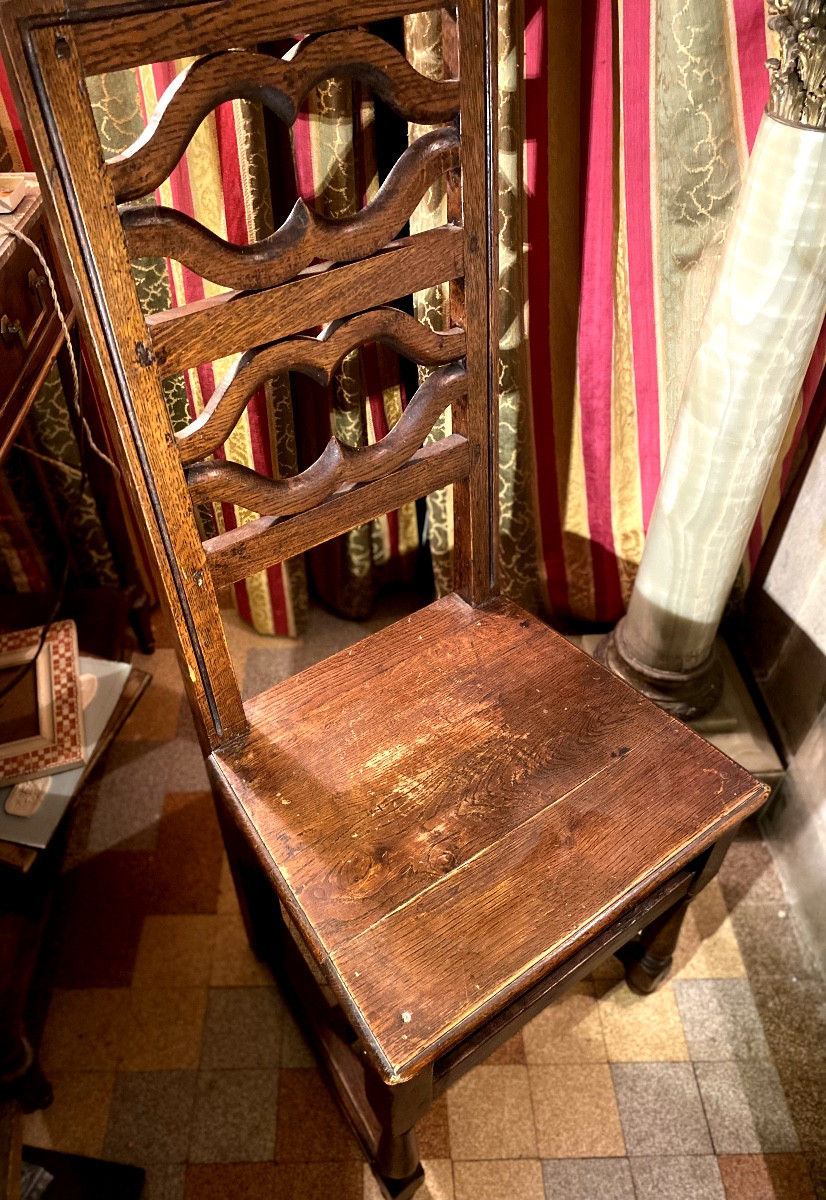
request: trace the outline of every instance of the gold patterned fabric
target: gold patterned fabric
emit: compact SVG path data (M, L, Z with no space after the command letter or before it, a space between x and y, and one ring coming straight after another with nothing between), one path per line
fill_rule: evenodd
M500 269L499 290L500 319L499 416L499 572L502 589L518 602L535 611L544 608L535 502L536 481L525 320L523 146L522 110L523 48L523 17L521 3L500 2L498 16ZM408 60L423 74L442 79L454 40L453 19L446 10L436 10L405 17L405 43ZM429 541L437 592L442 595L452 590L453 508L450 487L428 497ZM434 329L446 329L450 324L448 288L444 286L415 295L416 316ZM442 184L432 187L411 220L411 232L440 225L448 218L446 190ZM441 437L451 432L449 411L439 422L431 437ZM421 134L421 128L411 124L409 135L411 141Z

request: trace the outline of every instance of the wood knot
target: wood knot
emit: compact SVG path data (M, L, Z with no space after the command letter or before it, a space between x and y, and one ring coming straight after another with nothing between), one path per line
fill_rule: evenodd
M440 846L434 846L429 852L427 858L429 868L432 872L444 875L455 868L457 861L456 855L454 851L448 847Z

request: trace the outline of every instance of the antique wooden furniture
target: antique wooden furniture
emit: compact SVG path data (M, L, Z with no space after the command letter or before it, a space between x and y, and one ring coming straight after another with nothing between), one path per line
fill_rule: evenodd
M70 378L64 340L41 263L29 246L5 231L10 227L19 230L38 246L58 279L62 306L70 324L74 325L74 314L57 266L36 181L33 175L28 178L26 195L14 212L0 216L0 461L16 436L48 372L57 359L62 377Z
M14 443L30 451L29 463L58 530L63 516L57 502L51 499L42 462L26 428L25 420L49 372L56 364L75 438L81 439L80 421L73 401L74 385L70 356L43 265L33 248L14 234L22 234L39 249L53 277L80 374L83 412L95 439L104 449L107 444L105 431L82 354L72 294L66 285L51 236L35 174L26 175L26 195L14 213L0 213L0 465ZM128 609L142 649L152 650L150 613L156 599L151 571L122 482L98 455L86 455L89 482L121 579L120 600L113 593L99 598L102 618L98 622L100 637L87 651L109 657L120 653L119 635ZM30 595L21 605L6 597L1 620L12 628L33 623Z
M178 635L183 672L204 745L230 861L253 945L279 971L388 1197L410 1196L422 1180L413 1128L436 1094L596 962L643 932L630 954L631 983L650 990L666 970L686 905L715 871L739 822L759 805L765 791L750 776L511 602L495 595L497 315L495 8L489 0L457 3L459 80L427 81L379 36L351 26L354 9L340 0L134 0L114 7L91 0L6 0L1 9L4 43L111 408L111 421ZM336 74L358 79L408 120L434 126L405 152L372 201L352 219L328 221L299 202L280 231L249 248L232 247L174 210L131 206L166 178L204 114L231 96L261 101L289 124L312 86ZM456 593L244 704L232 671L215 590L451 481L455 497ZM263 378L289 368L325 379L351 347L376 339L432 369L395 428L375 446L354 452L333 440L316 464L295 478L274 481L212 455ZM153 61L161 46L165 59L198 55L161 100L144 136L126 153L104 164L83 76ZM145 321L138 304L128 259L168 254L230 291ZM171 372L243 351L198 419L176 436L164 408L160 380ZM405 295L450 280L456 323L448 332L433 333L393 304ZM435 177L448 174L451 221L429 232L399 238L409 214ZM201 542L193 504L220 500L241 503L260 516L235 530ZM403 15L411 0L364 0L356 12L360 23ZM421 448L426 435L444 407L452 405L452 435ZM299 34L307 35L282 59L255 47Z

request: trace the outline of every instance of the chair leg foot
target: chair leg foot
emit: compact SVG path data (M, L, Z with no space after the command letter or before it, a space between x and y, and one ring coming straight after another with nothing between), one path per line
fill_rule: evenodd
M656 958L644 952L626 965L625 978L630 989L638 995L647 995L652 993L664 983L670 972L673 961L672 955L664 959Z
M419 1162L416 1168L412 1174L403 1180L391 1178L382 1174L374 1162L372 1168L384 1200L410 1200L424 1182L425 1174L422 1166Z
M625 977L629 987L637 994L646 995L652 993L667 979L673 963L673 954L690 901L690 897L685 897L674 907L664 913L643 930L639 942L627 946L622 956L625 966Z

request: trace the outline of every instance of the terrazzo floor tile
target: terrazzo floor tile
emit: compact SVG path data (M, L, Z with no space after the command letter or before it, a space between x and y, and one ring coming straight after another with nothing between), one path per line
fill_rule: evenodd
M725 1188L726 1200L815 1200L815 1194L805 1160L801 1155L770 1155L722 1156L717 1160Z
M620 980L624 978L625 974L625 968L619 959L614 955L610 955L603 959L589 974L587 978L591 981L606 980Z
M115 742L107 755L105 776L89 789L95 806L88 839L88 850L97 853L109 849L155 849L164 796L169 792L204 791L209 787L202 753L197 742L177 738L167 742Z
M637 1200L706 1200L728 1200L715 1156L696 1156L683 1157L632 1157L630 1163Z
M201 1065L204 1069L236 1068L277 1068L281 1062L284 1003L276 988L210 988L204 1028Z
M277 1164L274 1169L273 1189L271 1195L272 1200L330 1200L333 1193L340 1200L363 1200L362 1164L355 1162L339 1162L330 1162ZM270 1200L269 1192L266 1200Z
M789 1073L783 1081L783 1089L788 1107L798 1136L801 1148L808 1154L826 1157L826 1088L822 1074L812 1078Z
M49 1077L54 1090L55 1101L48 1109L24 1115L22 1129L24 1143L46 1149L52 1149L92 1157L100 1155L103 1150L116 1076L113 1072L66 1072L52 1071Z
M494 1050L485 1060L487 1065L525 1065L527 1061L526 1049L522 1031L520 1031Z
M282 1014L282 1037L280 1055L280 1066L287 1068L312 1068L316 1066L315 1056L285 1003Z
M674 956L674 978L745 978L746 972L737 938L716 878L693 900L681 930L680 938Z
M80 1071L113 1070L118 1066L124 1023L124 1010L129 1001L129 989L54 989L40 1048L41 1063L45 1071L65 1070Z
M278 1097L278 1071L269 1070L234 1070L202 1071L198 1075L197 1089L188 1158L191 1163L226 1163L271 1162L274 1156L277 1101Z
M691 1058L696 1061L709 1061L758 1058L769 1059L770 1053L748 979L708 980L676 980L673 987Z
M542 1166L546 1200L635 1200L635 1192L629 1163L626 1158L612 1158L544 1161Z
M576 984L558 1001L551 1004L525 1027L522 1032L526 1058L529 1064L544 1065L585 1062L607 1062L607 1052L593 982Z
M160 914L215 913L217 909L223 848L212 796L209 791L168 793L165 798L153 863L153 887L152 912Z
M740 905L769 902L783 908L784 898L783 890L769 851L757 831L750 827L744 829L729 849L719 874L720 889L728 908L732 909Z
M789 979L813 974L814 966L811 957L804 948L797 936L786 903L761 903L750 905L741 905L732 912L732 921L743 957L747 964L750 976L755 979L765 976L777 976Z
M152 655L135 654L132 659L133 667L150 672L151 680L148 687L118 734L118 741L170 741L178 735L178 727L186 700L182 692L180 669L175 649L157 647Z
M501 1160L480 1162L457 1162L454 1166L454 1188L455 1200L514 1200L515 1196L522 1200L545 1200L541 1162L534 1160Z
M751 1154L799 1150L799 1143L776 1070L770 1062L740 1061L736 1062L699 1062L695 1064L695 1071L715 1150L719 1154Z
M185 1200L266 1200L271 1200L275 1183L275 1168L271 1162L242 1163L191 1164L186 1167L185 1188Z
M363 1157L359 1146L324 1084L318 1071L314 1069L281 1069L280 1076L276 1146L276 1160L281 1163L361 1161Z
M767 1041L785 1083L787 1076L793 1077L822 1075L826 1086L826 990L820 978L788 979L787 978L755 978L752 987L755 1003Z
M422 1159L436 1160L449 1159L451 1155L451 1149L448 1104L446 1095L441 1095L433 1104L429 1112L416 1126L416 1133L420 1155Z
M133 981L135 987L197 987L209 984L213 958L213 947L217 931L217 917L206 915L153 915L145 919L136 959Z
M673 991L668 984L649 996L638 996L631 991L625 983L597 985L598 1010L606 1047L608 1060L614 1062L652 1061L684 1061L688 1059L688 1051Z
M216 910L220 915L238 914L240 910L236 891L232 878L229 862L226 855L222 853Z
M171 988L152 989L130 988L122 1001L122 1027L118 1065L121 1070L132 1071L167 1070L187 1070L197 1068L200 1060L203 1025L207 1004L207 990L203 988Z
M249 945L240 912L220 913L215 918L215 936L209 980L212 987L274 987L273 976L269 968L254 955Z
M103 1156L118 1161L140 1165L147 1163L184 1163L187 1158L192 1113L194 1105L197 1075L190 1071L155 1071L151 1072L123 1072L117 1076L110 1106L108 1127L103 1146Z
M143 1164L146 1173L141 1200L184 1200L185 1176L186 1168L184 1164L158 1164Z
M537 1151L527 1067L520 1066L478 1066L455 1083L447 1094L452 1159L502 1159L537 1156Z
M58 932L51 934L56 938L55 955L57 961L51 982L63 988L109 988L128 987L131 983L145 916L151 906L151 864L146 852L110 851L95 856L73 871L68 886L61 887L55 901L55 909Z
M422 1164L425 1171L425 1179L414 1200L457 1200L454 1188L454 1173L457 1165L448 1160L423 1160ZM365 1164L363 1170L363 1200L383 1200L379 1186L370 1168Z
M531 1091L537 1134L538 1150L540 1158L585 1158L625 1155L625 1148L610 1069L607 1064L578 1064L546 1067L533 1066L529 1067Z
M611 1069L628 1154L654 1157L667 1155L712 1154L712 1144L692 1067L687 1063L630 1063L612 1065Z

